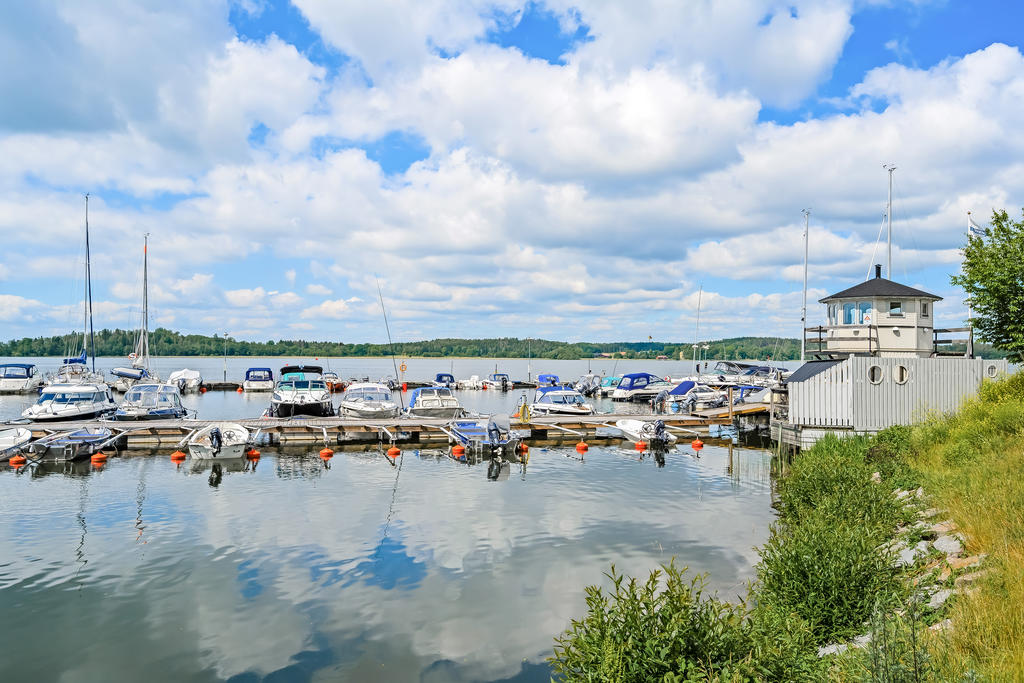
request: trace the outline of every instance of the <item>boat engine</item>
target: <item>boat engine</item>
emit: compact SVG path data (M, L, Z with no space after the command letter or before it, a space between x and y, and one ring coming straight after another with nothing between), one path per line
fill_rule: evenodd
M209 439L211 448L216 456L220 453L223 441L221 432L219 428L215 427L210 431Z

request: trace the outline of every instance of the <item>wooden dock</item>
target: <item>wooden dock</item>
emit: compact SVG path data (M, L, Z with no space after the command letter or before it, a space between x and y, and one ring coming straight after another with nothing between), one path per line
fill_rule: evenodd
M158 420L135 422L100 420L84 422L38 422L18 424L31 430L37 438L53 432L100 426L121 432L124 437L115 444L119 448L132 449L176 446L193 431L214 423L235 422L253 431L259 430L258 443L269 445L299 445L306 444L349 445L382 443L444 445L450 441L444 428L451 420L430 418L371 420L331 417L327 418L256 418L209 420ZM659 419L685 439L689 432L707 433L709 426L732 424L729 416L669 415L644 415L615 413L589 416L554 416L536 417L525 423L513 417L510 425L528 445L568 443L589 439L620 440L613 423L620 419Z

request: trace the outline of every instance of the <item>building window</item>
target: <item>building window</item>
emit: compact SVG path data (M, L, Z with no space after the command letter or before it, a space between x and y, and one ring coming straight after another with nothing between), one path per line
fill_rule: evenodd
M998 370L995 365L989 364L986 369L986 373L988 377L994 379L997 375Z
M857 312L856 305L855 303L843 303L843 324L848 325L857 324L856 316Z
M868 372L868 378L871 383L876 385L881 383L883 376L883 371L881 367L873 365L869 367Z
M901 385L906 383L909 378L909 370L906 366L896 365L894 372L894 380L896 383Z
M903 316L903 307L901 301L891 301L889 304L889 316Z
M867 301L858 302L858 323L867 325L872 323L871 308L871 302Z
M921 302L921 317L929 317L929 302Z

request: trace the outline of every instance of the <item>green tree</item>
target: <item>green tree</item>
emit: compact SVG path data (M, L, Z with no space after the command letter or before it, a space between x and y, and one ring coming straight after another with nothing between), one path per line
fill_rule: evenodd
M964 258L961 274L951 277L952 284L962 286L973 309L973 325L980 339L1005 352L1011 362L1020 363L1024 358L1024 220L1014 221L1004 211L993 211L992 223L981 236L970 235L963 250Z

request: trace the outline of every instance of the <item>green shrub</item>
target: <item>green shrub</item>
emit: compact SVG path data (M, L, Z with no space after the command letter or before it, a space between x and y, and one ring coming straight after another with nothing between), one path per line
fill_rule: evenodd
M804 620L819 645L859 634L871 613L878 595L896 594L900 589L897 571L878 548L878 538L855 521L844 522L811 513L795 524L778 523L774 525L769 540L761 550L761 562L757 565L758 581L755 591L757 601L794 613Z

